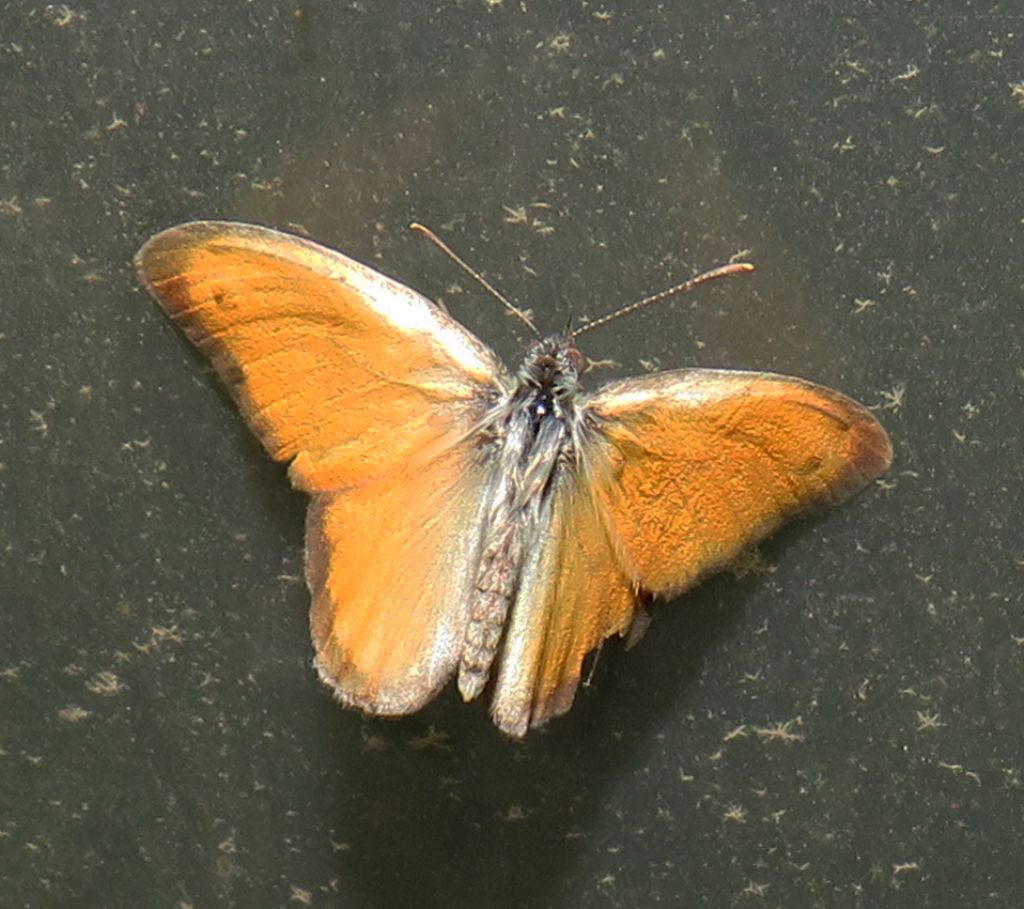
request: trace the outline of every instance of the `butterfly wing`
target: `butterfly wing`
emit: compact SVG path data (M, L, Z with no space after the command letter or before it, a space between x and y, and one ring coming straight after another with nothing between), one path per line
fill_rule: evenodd
M205 352L272 458L289 462L293 484L315 495L307 523L307 576L313 600L311 622L318 669L340 699L376 713L403 713L426 703L451 673L460 655L470 586L474 579L485 466L473 432L508 383L504 370L491 351L429 301L404 286L343 255L300 238L254 226L223 222L196 222L167 230L146 243L135 261L144 284L198 348Z
M415 456L442 451L461 437L505 386L504 369L490 350L438 307L410 289L341 254L301 238L257 226L228 222L202 221L174 227L155 236L140 250L135 263L144 285L211 362L240 407L242 414L275 460L290 461L290 477L296 486L310 492L351 487Z
M469 439L424 464L397 470L342 493L316 494L307 517L307 581L312 593L311 628L318 672L341 702L376 714L399 715L413 712L431 700L452 675L463 650L470 600L475 587L488 478L494 467Z
M596 426L594 444L608 464L610 481L597 487L614 529L630 575L647 591L665 596L678 592L732 561L737 554L792 518L816 506L840 503L890 467L893 452L886 432L864 407L835 391L797 379L765 373L691 369L626 380L603 388L585 405Z
M629 576L616 549L613 533L594 491L597 465L561 465L538 523L545 530L529 549L503 643L491 708L494 723L509 735L520 737L570 708L579 683L583 659L603 640L614 633L624 634L630 626L638 603L637 586Z
M642 592L666 595L679 592L732 559L787 520L815 506L844 501L889 467L892 453L888 437L873 416L860 405L834 391L797 379L761 373L692 369L612 383L581 403L584 443L576 463L561 470L545 519L550 530L528 559L505 641L492 709L495 721L504 731L517 736L570 708L586 655L612 634L623 634L631 627Z

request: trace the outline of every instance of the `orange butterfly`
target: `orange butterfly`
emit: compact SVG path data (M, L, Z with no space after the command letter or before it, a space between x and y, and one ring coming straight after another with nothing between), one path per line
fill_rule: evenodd
M144 285L210 360L272 458L289 462L290 481L313 497L307 520L306 578L312 595L311 628L319 675L342 703L379 715L406 715L426 705L455 673L464 699L474 699L493 678L492 717L502 731L517 738L571 707L585 656L610 635L628 633L646 593L670 597L731 562L740 551L813 505L842 502L888 468L892 452L887 434L867 410L837 392L794 378L755 372L683 369L618 381L586 394L578 382L585 362L568 333L538 340L512 375L491 350L435 304L405 286L331 249L270 229L238 223L194 221L159 233L142 248L135 262Z

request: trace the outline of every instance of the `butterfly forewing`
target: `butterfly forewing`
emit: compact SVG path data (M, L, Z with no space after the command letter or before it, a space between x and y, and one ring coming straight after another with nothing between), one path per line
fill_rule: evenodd
M783 523L817 505L838 503L856 493L890 466L892 453L886 432L865 408L835 391L797 379L765 373L694 369L667 372L618 382L603 388L585 404L596 425L592 441L611 465L610 481L594 484L619 539L629 574L647 591L663 595L681 591L706 574L722 566Z
M145 285L190 338L206 354L237 401L244 416L275 460L291 461L290 474L295 485L310 492L352 486L424 452L438 452L465 435L507 383L503 367L487 347L421 295L345 256L306 240L264 228L228 222L194 222L159 233L138 253L136 264Z

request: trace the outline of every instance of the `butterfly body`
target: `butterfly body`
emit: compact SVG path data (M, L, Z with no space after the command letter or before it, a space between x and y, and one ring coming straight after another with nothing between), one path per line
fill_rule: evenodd
M756 372L688 368L622 380L585 393L579 384L584 360L568 335L536 341L512 376L489 348L429 300L351 258L306 240L252 225L206 221L180 225L152 238L135 260L145 286L209 359L272 457L289 464L291 482L311 496L306 535L306 576L312 599L310 619L317 671L342 703L379 715L405 715L427 704L454 675L467 701L492 687L491 715L500 730L517 737L568 709L579 684L583 658L609 636L627 634L646 596L670 596L689 587L793 516L846 499L890 466L892 447L872 414L837 392L799 379Z
M483 456L493 460L493 485L483 527L478 579L472 597L464 647L459 664L459 691L467 701L483 691L503 635L508 613L517 592L526 553L533 549L544 532L545 501L552 489L552 475L572 464L578 455L581 424L576 405L580 357L567 337L551 337L536 343L526 357L510 389L478 430Z

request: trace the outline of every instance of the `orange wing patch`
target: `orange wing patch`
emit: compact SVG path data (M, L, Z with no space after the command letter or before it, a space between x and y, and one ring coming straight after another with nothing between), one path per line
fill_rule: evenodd
M546 528L543 542L529 554L505 637L491 710L496 725L508 734L519 737L570 708L580 681L582 662L607 636L627 633L637 608L638 592L617 558L600 503L596 501L589 485L595 478L592 474L563 469L548 509L550 524L546 524L542 515L541 526Z
M854 494L891 465L892 452L888 436L872 415L859 404L834 391L796 379L762 373L707 370L681 370L616 383L603 389L585 405L597 421L595 447L604 448L613 472L613 482L597 485L616 529L630 574L648 591L666 595L684 590L705 574L724 566L746 547L766 536L782 523L816 505L837 503Z
M226 222L196 222L167 230L146 243L135 262L145 285L199 349L206 353L252 428L274 459L292 462L289 473L295 486L312 492L350 486L374 476L412 457L428 458L456 441L470 428L505 383L503 368L488 348L419 294L330 249L277 231Z
M307 520L307 581L312 594L311 628L319 674L342 702L377 714L394 715L413 712L432 699L453 673L460 658L479 556L486 470L468 443L457 446L421 469L396 471L346 492L315 495Z

